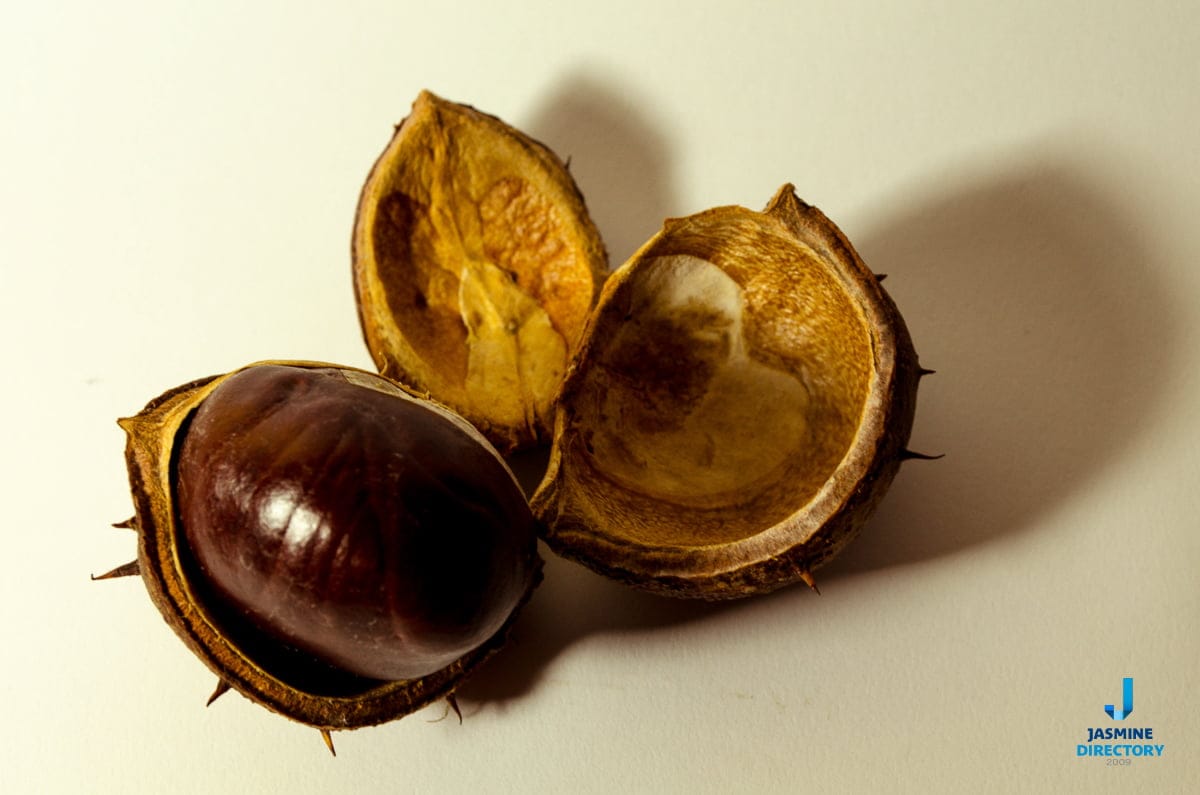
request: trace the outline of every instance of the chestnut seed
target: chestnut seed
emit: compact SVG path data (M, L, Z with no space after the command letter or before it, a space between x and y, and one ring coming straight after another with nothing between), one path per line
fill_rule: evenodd
M353 674L386 681L419 677L446 666L496 632L523 593L531 575L529 549L533 535L523 496L514 488L496 489L509 478L498 459L457 427L420 404L348 382L339 371L267 366L246 370L228 379L200 405L184 439L178 462L177 503L186 539L206 583L267 633Z
M441 697L450 699L463 678L500 646L516 613L541 578L534 520L517 482L497 452L461 417L379 376L356 369L306 362L268 362L173 389L121 424L128 433L127 457L137 516L128 524L139 532L139 560L110 574L140 574L166 621L221 680L216 695L230 688L289 717L327 731L374 724L403 716Z

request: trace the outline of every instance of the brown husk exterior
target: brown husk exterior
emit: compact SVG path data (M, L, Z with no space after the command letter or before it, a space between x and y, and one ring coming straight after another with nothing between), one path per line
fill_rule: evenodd
M205 396L227 376L214 376L193 381L170 390L151 401L138 415L119 421L127 433L126 460L136 512L135 525L139 536L138 561L141 575L151 598L174 633L224 682L254 702L295 721L326 730L350 729L392 721L451 694L474 670L504 644L509 628L541 579L541 560L534 551L536 573L525 595L502 628L485 643L442 670L418 679L382 684L355 696L331 697L302 692L263 670L229 641L193 597L181 569L177 544L182 533L172 503L171 481L175 446L185 422ZM257 363L319 368L355 369L316 362L276 361Z

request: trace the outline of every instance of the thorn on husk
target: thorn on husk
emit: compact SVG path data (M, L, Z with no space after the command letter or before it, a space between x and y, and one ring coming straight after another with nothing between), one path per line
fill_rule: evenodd
M95 581L128 576L140 575L140 568L137 559L126 564L121 565L102 575L91 575L91 580Z
M935 460L943 458L945 454L931 455L917 452L905 449L900 453L900 460L903 461L914 459L921 460Z
M454 693L451 693L446 696L446 700L449 706L454 712L457 715L460 726L463 722L463 716L456 697Z
M207 707L209 706L221 696L231 689L231 685L223 679L219 679L216 687L208 699L205 705Z
M880 274L876 273L878 274L874 274L877 282L883 282L887 278L888 274L884 273Z
M922 368L918 368L918 377L922 378L929 375L934 374L938 371L935 370L921 367Z
M326 729L320 729L319 731L326 746L332 755L336 758L336 754L331 735L330 730Z
M120 522L113 523L112 527L120 529L126 529L137 530L136 515Z
M800 579L818 595L820 595L820 591L810 571L802 571L799 575Z

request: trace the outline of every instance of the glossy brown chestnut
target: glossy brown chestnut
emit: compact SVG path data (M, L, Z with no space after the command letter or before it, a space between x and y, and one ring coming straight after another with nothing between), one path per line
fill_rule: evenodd
M187 542L205 579L220 596L280 640L352 673L386 681L420 677L446 666L496 633L524 592L530 576L530 526L519 491L494 488L508 479L499 460L450 422L433 422L426 406L348 382L339 371L265 366L242 371L225 382L201 404L183 441L178 464L178 507Z
M499 646L512 619L541 576L533 518L516 481L495 450L462 418L371 373L328 365L300 362L260 364L170 391L121 424L130 435L127 451L140 540L138 569L168 623L228 686L287 716L324 729L349 728L395 719L453 691L464 676Z

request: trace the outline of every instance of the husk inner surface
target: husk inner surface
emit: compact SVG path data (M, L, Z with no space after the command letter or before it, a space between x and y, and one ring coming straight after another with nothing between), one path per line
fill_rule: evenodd
M591 351L572 403L569 455L575 460L573 494L601 517L606 534L636 543L688 547L737 541L778 523L811 501L833 474L854 441L871 380L871 341L864 319L833 272L812 249L746 212L744 217L692 217L649 245L628 275L599 311Z
M595 292L590 243L568 214L576 210L548 170L548 154L537 152L494 118L426 95L420 98L368 184L362 203L365 280L359 289L374 297L365 303L377 361L390 376L412 381L468 415L505 427L548 427L552 399L580 333Z

